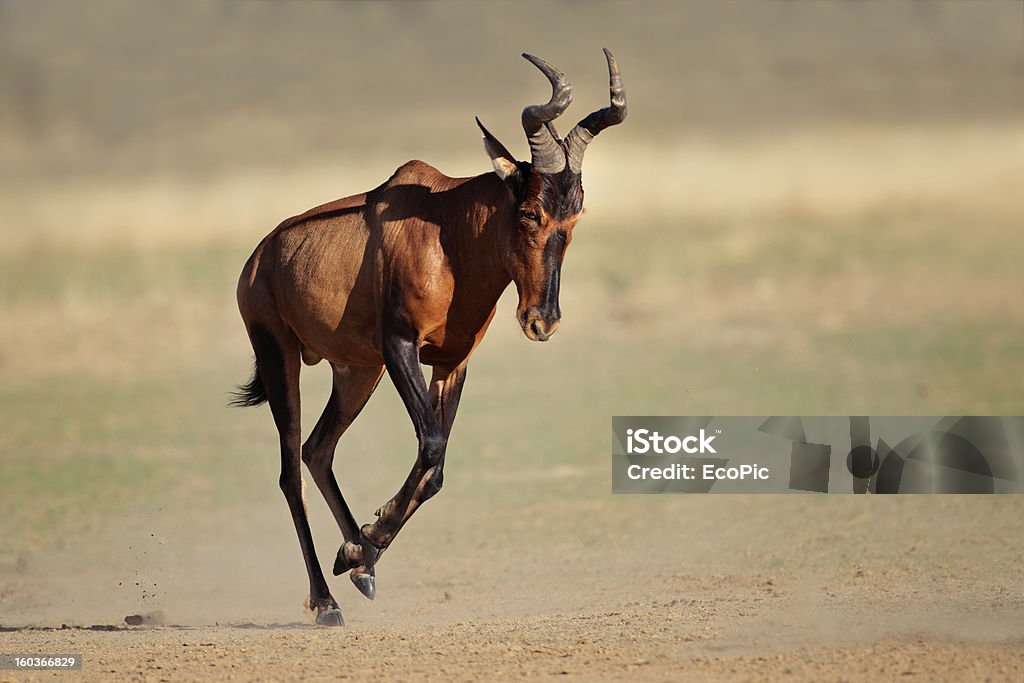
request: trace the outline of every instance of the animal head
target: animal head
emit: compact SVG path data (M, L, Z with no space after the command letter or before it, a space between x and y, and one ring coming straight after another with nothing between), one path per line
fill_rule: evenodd
M625 95L616 60L610 51L605 49L610 78L610 106L592 113L578 123L564 139L559 137L553 123L572 103L572 88L564 74L543 60L528 54L522 54L547 77L552 87L552 95L547 103L528 106L522 112L522 122L531 150L531 162L520 162L476 119L483 134L485 148L497 174L504 182L515 200L515 210L504 249L505 265L517 287L519 299L516 315L525 335L533 341L546 341L557 330L561 315L558 302L561 265L575 225L583 208L582 163L587 145L605 128L622 122L627 114Z

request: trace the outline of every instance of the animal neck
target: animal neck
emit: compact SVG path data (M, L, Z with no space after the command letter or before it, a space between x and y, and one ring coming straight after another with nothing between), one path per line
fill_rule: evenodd
M466 283L473 290L475 302L489 310L493 308L501 294L512 280L505 264L504 254L508 247L508 231L514 228L516 202L496 174L489 173L468 179L459 189L465 192L464 214L452 222L453 230L448 231L446 249L456 282Z

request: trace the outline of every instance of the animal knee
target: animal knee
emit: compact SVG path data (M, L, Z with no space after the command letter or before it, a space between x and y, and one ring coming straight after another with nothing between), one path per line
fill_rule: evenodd
M445 452L446 446L446 439L441 436L429 436L423 439L420 448L420 459L427 467L434 467L441 462Z

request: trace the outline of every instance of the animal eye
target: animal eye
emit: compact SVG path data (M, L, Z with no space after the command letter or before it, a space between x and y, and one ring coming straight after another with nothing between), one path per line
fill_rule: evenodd
M520 217L521 218L531 222L535 223L539 221L539 217L537 213L530 209L521 209L519 213Z

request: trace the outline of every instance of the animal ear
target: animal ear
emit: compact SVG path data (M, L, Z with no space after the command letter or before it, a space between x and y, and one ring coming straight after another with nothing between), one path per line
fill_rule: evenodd
M476 122L482 132L485 149L492 162L496 174L503 180L508 182L514 180L519 171L518 163L508 150L485 128L477 117Z

